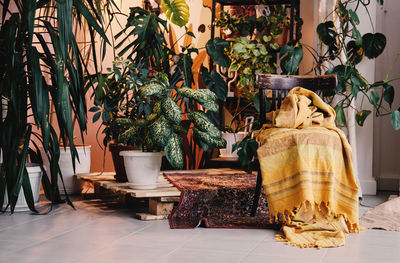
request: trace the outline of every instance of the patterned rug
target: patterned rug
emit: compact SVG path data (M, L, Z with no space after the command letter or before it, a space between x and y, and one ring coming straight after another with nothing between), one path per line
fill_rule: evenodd
M197 170L185 173L168 173L163 175L181 191L181 197L179 205L172 212L169 219L171 228L194 228L202 223L205 227L220 228L276 228L277 226L269 223L269 214L265 196L261 195L256 215L252 218L250 215L255 189L256 181L256 174L249 174L239 171L230 172L218 171Z

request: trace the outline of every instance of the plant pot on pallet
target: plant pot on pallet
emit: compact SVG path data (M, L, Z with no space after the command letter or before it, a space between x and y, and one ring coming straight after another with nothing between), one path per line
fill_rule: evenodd
M240 141L243 140L247 133L248 132L243 132L231 133L223 132L222 134L222 138L226 140L226 148L220 149L220 153L219 157L228 158L237 160L238 158L237 151L232 151L232 147L235 143Z
M133 151L123 151L119 154L124 157L124 163L128 181L131 187L135 189L153 189L157 187L157 180L160 173L160 170L163 153L161 152L144 152L137 150Z
M63 178L65 187L68 194L79 194L81 191L81 183L75 178L75 174L90 173L91 153L91 145L78 145L76 147L79 158L75 163L75 172L74 172L71 155L70 147L68 145L64 150L64 147L60 146L60 155L59 164L60 168ZM50 166L48 158L45 155L42 148L41 152L43 163L47 171L50 171ZM61 194L65 193L61 180L58 176L58 187Z
M114 177L115 178L117 182L126 182L128 181L125 169L124 163L124 159L120 154L121 151L130 151L137 150L139 149L135 146L129 146L113 143L115 144L109 144L109 151L111 152L115 171L116 173Z
M41 181L42 175L42 171L39 165L37 164L26 164L26 167L30 181L32 191L34 200L36 206L40 204L39 199ZM30 211L30 210L27 203L25 199L25 196L22 188L22 186L18 196L18 197L14 212L21 212ZM4 205L8 204L8 197L7 192L6 190L4 201ZM10 209L10 207L8 207L8 212Z

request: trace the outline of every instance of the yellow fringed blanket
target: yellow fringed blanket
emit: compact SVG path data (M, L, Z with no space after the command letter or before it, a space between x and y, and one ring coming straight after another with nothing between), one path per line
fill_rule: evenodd
M302 88L293 88L284 100L280 109L267 114L267 122L257 137L261 145L258 151L258 157L262 174L263 183L271 216L277 220L280 214L285 223L283 229L285 235L276 238L301 247L328 247L344 245L344 236L349 232L358 232L358 190L353 173L351 148L343 132L335 126L335 111L313 92Z

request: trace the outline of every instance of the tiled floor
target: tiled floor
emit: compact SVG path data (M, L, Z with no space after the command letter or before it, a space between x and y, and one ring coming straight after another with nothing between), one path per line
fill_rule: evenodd
M74 202L77 209L73 210L68 205L62 205L47 215L32 215L28 213L6 214L0 215L0 262L15 263L39 262L43 263L64 262L146 262L154 263L159 262L189 263L194 262L284 262L308 263L319 262L329 263L338 262L344 263L366 262L400 262L400 233L377 230L366 230L358 234L351 234L348 238L344 247L317 250L312 248L302 249L276 242L273 238L277 231L271 230L206 229L200 228L184 230L177 230L169 229L167 220L157 221L140 221L132 218L132 211L120 209L111 208L96 200ZM359 213L365 213L369 208L386 200L387 196L365 197Z

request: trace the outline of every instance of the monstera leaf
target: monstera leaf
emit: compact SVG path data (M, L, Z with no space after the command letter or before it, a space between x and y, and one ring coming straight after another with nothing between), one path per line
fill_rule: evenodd
M336 40L335 38L337 34L335 31L335 27L333 21L328 21L324 23L320 23L317 27L317 33L319 38L324 44L329 46L329 45L333 44Z
M368 33L362 36L362 45L365 52L365 55L370 59L376 58L377 57L383 52L386 45L386 38L383 34L379 33L371 34L373 33Z
M218 99L224 101L226 100L228 87L227 84L220 74L214 70L211 71L211 74L208 70L208 69L202 66L201 71L203 79L203 82L206 84L207 88L214 91Z
M229 43L225 40L218 37L216 39L210 40L206 43L206 49L208 54L215 63L220 66L227 68L230 66L231 61L229 57L225 54L225 49L229 49Z
M357 64L361 62L364 56L364 52L363 48L359 45L357 45L356 41L351 41L347 43L347 53L349 61L353 63L353 64Z
M187 24L190 15L189 11L189 7L186 2L185 0L162 0L161 6L163 11L171 22L181 27Z
M286 45L280 50L281 67L283 71L283 75L284 74L292 75L296 73L299 67L301 61L303 57L303 51L301 47L299 46L295 47L287 45Z

